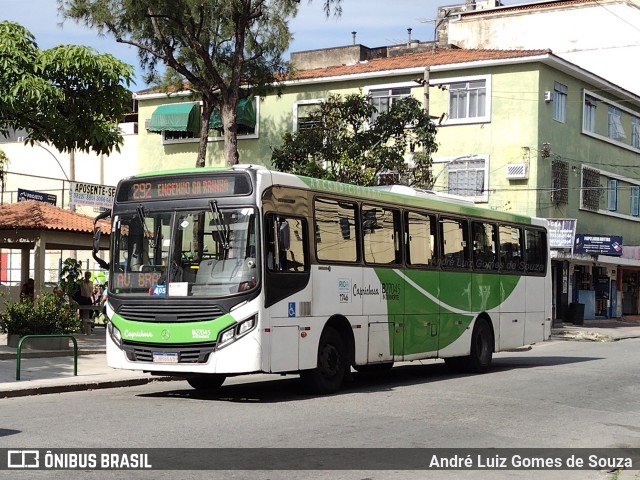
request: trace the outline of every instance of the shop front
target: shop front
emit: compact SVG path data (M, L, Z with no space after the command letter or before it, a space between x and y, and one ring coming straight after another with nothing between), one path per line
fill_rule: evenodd
M640 247L624 246L622 236L575 233L575 219L550 219L550 229L549 233L552 264L553 288L554 325L563 321L575 323L598 318L616 318L626 315L637 315L639 311L640 265Z

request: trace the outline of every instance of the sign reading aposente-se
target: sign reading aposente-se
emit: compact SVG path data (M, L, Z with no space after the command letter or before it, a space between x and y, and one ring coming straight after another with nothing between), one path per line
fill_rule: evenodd
M70 182L69 199L70 206L80 206L80 205L104 208L108 209L112 208L115 196L116 186L110 186L76 182Z

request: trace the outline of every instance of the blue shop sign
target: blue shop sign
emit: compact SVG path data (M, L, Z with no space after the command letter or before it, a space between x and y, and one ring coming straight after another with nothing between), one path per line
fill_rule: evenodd
M623 243L622 236L601 235L593 234L575 234L574 253L581 253L597 255L602 255L621 256L623 251Z
M34 200L50 204L56 207L57 200L57 196L53 194L44 193L18 188L18 192L17 201L19 202L23 201Z

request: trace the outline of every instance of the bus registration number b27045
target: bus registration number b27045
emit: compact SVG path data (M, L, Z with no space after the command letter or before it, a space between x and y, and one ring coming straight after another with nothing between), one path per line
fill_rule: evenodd
M154 352L153 355L153 363L178 363L178 353Z

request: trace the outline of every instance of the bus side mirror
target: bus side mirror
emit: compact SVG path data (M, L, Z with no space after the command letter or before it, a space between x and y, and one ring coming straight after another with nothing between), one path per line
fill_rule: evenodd
M285 251L290 249L290 228L288 222L284 221L279 225L279 232L280 250L285 250Z
M107 210L97 216L94 220L93 236L92 255L94 259L99 264L102 269L108 269L109 267L108 263L97 255L100 249L100 242L102 233L101 229L97 224L98 221L111 216L111 210Z

